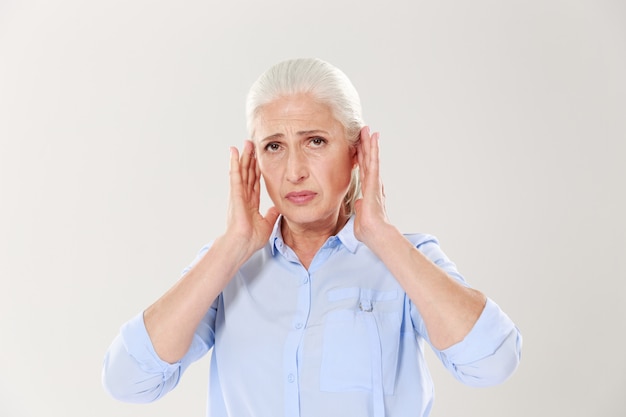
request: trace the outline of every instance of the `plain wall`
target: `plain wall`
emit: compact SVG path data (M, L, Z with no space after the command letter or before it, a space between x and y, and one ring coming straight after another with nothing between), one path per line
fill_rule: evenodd
M101 359L121 324L150 304L172 284L202 245L224 231L229 144L240 146L245 138L244 98L249 86L266 67L285 58L317 56L343 68L360 92L367 122L381 134L382 170L390 218L402 231L433 233L470 283L495 300L515 321L524 335L523 359L518 372L502 386L478 390L460 385L429 355L437 392L432 417L626 416L626 361L624 357L626 298L626 202L626 3L606 0L456 1L230 1L0 1L0 383L0 416L205 416L208 357L190 369L175 392L153 405L128 405L111 400L100 386Z

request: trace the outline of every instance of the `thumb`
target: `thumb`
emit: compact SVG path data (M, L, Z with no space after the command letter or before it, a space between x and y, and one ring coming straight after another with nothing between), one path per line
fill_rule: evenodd
M363 201L363 198L359 198L354 204L354 206L355 212L359 212Z
M266 221L273 225L276 221L280 213L278 209L276 207L272 206L272 207L268 209L264 217Z

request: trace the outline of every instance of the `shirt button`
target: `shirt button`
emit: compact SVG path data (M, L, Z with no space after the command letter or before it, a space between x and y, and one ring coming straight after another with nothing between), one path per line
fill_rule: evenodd
M368 312L372 312L373 310L373 306L370 300L364 300L359 303L359 307L361 311Z
M304 325L300 322L299 322L295 324L295 328L297 329L301 329L303 326Z
M295 377L294 374L289 374L287 379L289 383L293 383L295 381Z

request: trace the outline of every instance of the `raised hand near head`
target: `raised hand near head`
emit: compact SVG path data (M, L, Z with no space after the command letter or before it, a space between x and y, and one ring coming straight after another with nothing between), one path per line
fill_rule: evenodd
M230 147L230 167L229 171L230 183L230 189L226 236L238 241L251 252L258 250L267 242L279 213L275 207L271 207L263 217L259 212L260 200L260 182L261 174L254 155L254 147L251 141L245 141L241 154L236 147Z
M380 177L379 168L379 132L371 134L369 127L364 127L361 131L361 137L357 150L362 194L362 198L357 201L355 205L356 214L354 227L355 237L370 247L375 243L380 231L389 225L385 207L385 199L384 188Z

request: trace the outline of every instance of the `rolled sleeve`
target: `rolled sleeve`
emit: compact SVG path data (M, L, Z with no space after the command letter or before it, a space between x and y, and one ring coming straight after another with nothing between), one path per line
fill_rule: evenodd
M161 359L156 352L145 326L142 311L122 326L119 333L105 354L102 373L102 383L105 390L113 397L121 401L137 403L152 402L162 397L174 388L189 365L203 356L213 347L215 340L215 321L219 300L219 296L208 310L196 329L190 346L186 354L180 361L171 364ZM183 275L191 269L209 249L210 244L203 247L190 266L183 271Z
M438 352L441 360L457 379L468 385L477 386L488 386L500 383L507 379L517 368L521 355L521 334L512 321L493 300L487 299L486 304L479 318L465 338L460 342L444 350Z
M140 313L122 327L119 335L114 339L105 356L102 375L102 382L105 389L112 397L121 401L136 403L145 403L155 401L163 396L177 385L182 371L180 362L170 364L160 359L154 350L143 321L143 313Z
M181 361L171 364L162 360L155 351L153 345L145 327L143 319L143 312L123 325L120 332L123 345L130 356L135 359L143 371L151 373L158 373L162 375L164 379L168 379L180 369Z

